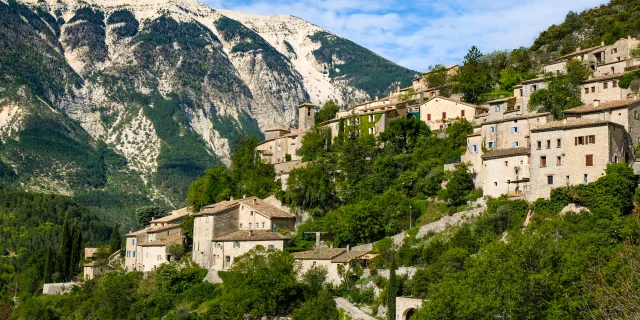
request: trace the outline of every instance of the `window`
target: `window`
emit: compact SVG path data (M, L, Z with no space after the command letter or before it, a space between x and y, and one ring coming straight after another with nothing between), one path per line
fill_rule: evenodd
M508 161L504 161L506 167L508 167Z
M611 74L614 74L615 72L615 68L613 67L611 67Z
M126 256L127 258L130 257L130 251L126 251Z
M495 107L495 111L498 112L500 112L501 107L499 106L501 105L496 105Z
M513 147L511 148L515 148L519 146L519 142L512 142L511 146Z
M249 229L252 229L252 223L249 223Z
M614 88L618 87L618 82L616 81L612 81L612 87Z
M135 238L132 238L131 240L131 244L134 245L135 245Z
M603 89L607 89L608 87L608 82L604 82L603 85Z
M584 137L580 136L581 137L575 137L575 145L582 145L586 144L584 142Z
M614 156L614 160L613 163L618 163L618 156Z
M494 187L497 187L498 186L498 182L496 181L494 181Z
M442 115L442 119L446 119L446 112L443 112Z
M368 128L368 133L372 135L375 133L375 129L373 127L369 127L371 128Z
M522 95L523 97L523 90L521 87L519 91L521 97Z
M136 257L136 251L133 251L132 254L133 257Z
M495 133L495 127L490 127L489 130L490 133Z
M588 94L589 93L589 89L590 88L586 87L584 89L585 92L583 93Z
M440 124L439 127L441 129L443 129L444 125L442 124Z
M530 87L530 91L533 93L534 92L538 89L537 86L538 85L531 85Z
M553 175L549 175L548 177L547 175L547 184L552 185L554 184L554 177Z
M557 156L556 163L557 166L560 166L562 163L561 156Z
M588 175L586 174L584 174L583 180L585 184L588 183Z
M465 117L465 110L461 110L461 117Z
M243 226L243 223L240 223L240 228L244 227Z
M561 148L561 139L557 139L557 148Z
M162 261L162 255L157 255L157 261Z
M537 149L540 150L542 145L542 142L541 141L537 141Z
M493 149L494 147L494 142L492 141L488 141L486 147L489 149Z
M590 135L586 138L588 138L588 142L586 143L591 144L595 144L595 135Z
M547 140L546 143L546 148L549 149L551 148L551 140Z
M519 127L517 126L513 127L511 127L511 134L515 134L519 133Z
M228 263L230 263L231 259L230 260L230 256L225 256L225 261Z
M617 48L612 48L611 51L612 55L613 54L617 53Z
M355 118L355 123L356 125L360 125L360 118Z
M368 119L369 117L369 122L374 122L374 115L369 115L369 116Z
M254 211L250 211L250 216L253 216L254 215Z
M274 245L268 245L268 249L274 249L275 248Z
M312 264L313 267L316 267L316 261L313 261Z
M592 86L591 89L591 93L594 93L595 91L595 86Z
M585 156L586 164L586 166L593 166L593 154L589 154Z
M427 114L427 120L430 121L431 119L431 114Z
M636 120L640 120L640 112L638 110L634 110L634 119Z
M233 247L236 248L240 248L240 243L239 241L235 241Z
M475 145L471 145L469 148L469 152L472 153L477 153L478 151L478 146L477 144Z
M311 109L309 108L307 108L307 116L311 116Z
M540 159L540 167L546 167L547 165L546 160L546 156L541 156Z

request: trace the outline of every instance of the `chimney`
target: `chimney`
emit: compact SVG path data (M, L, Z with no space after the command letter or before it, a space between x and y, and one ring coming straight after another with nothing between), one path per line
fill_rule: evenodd
M253 235L253 230L251 229L249 229L249 237L252 237Z
M232 196L230 196L230 201L233 201L234 199L234 197Z
M599 107L600 103L600 100L598 99L594 99L593 105L595 106L593 107Z
M567 119L565 118L563 118L563 124L566 125L567 121Z
M350 244L347 244L346 248L347 252L350 252Z
M380 99L379 98L376 94L375 99L376 101Z
M257 204L257 199L255 198L254 197L253 202L254 205Z
M604 41L601 41L601 46L604 46L605 45Z

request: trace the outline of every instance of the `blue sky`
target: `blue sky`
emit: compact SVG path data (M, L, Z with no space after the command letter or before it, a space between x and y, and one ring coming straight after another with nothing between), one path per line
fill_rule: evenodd
M376 1L358 0L244 0L240 1L218 0L201 0L210 7L235 10L258 14L288 14L302 18L338 35L353 41L399 64L417 71L426 71L430 65L460 63L469 48L474 44L483 52L508 49L531 45L539 33L551 25L562 22L567 12L572 11L578 12L609 2L604 0L537 0L533 1L511 0L478 0L474 1L454 0L419 0L407 1L385 0Z

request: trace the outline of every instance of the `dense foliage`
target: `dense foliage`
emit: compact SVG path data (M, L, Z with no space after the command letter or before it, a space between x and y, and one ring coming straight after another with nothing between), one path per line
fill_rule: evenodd
M321 109L316 112L314 120L315 124L317 124L330 120L334 119L338 111L340 111L340 106L338 106L333 100L329 100L324 103L324 104Z

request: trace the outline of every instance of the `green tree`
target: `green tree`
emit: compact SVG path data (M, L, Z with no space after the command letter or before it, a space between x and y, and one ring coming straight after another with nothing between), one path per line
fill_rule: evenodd
M379 140L385 144L385 148L393 150L395 154L407 152L414 148L417 144L419 137L423 136L427 136L431 133L425 122L415 118L402 118L390 121L387 130L380 134Z
M338 320L339 318L338 310L334 299L330 292L326 289L320 291L318 295L309 300L300 308L293 311L293 320Z
M160 207L156 205L146 206L140 207L135 210L135 215L138 222L141 226L147 226L152 219L162 217L166 215L166 212Z
M67 281L70 277L70 271L72 252L73 239L72 230L69 219L69 213L65 217L61 232L61 238L58 252L57 265L58 273L62 281Z
M226 167L219 165L205 171L205 175L192 182L189 188L186 200L186 204L191 207L194 212L198 212L204 206L228 199L232 194L232 185L230 174Z
M473 178L469 172L467 166L463 164L458 164L455 170L449 173L450 176L445 189L441 190L439 197L453 205L456 206L466 203L466 197L473 188L474 187Z
M333 100L329 100L324 103L324 104L322 108L315 113L315 124L317 124L330 120L334 119L337 113L340 109L340 105L339 107Z
M396 315L395 311L396 307L397 282L396 275L396 261L395 254L392 254L391 263L389 269L389 281L386 288L387 294L386 300L387 302L387 320L396 320Z
M435 66L430 66L429 71L426 76L426 80L429 88L438 88L440 92L440 95L448 97L451 95L452 91L451 76L449 75L449 71L445 66L440 64L436 64Z
M120 250L122 245L122 238L119 231L119 225L116 223L113 228L109 244L111 253L114 253Z
M536 110L540 112L550 112L555 119L562 119L564 110L582 105L579 84L588 77L589 71L584 64L575 58L567 62L567 73L553 75L544 80L548 87L536 91L531 96L528 106L530 110Z
M297 152L298 155L302 157L302 161L313 161L321 157L330 150L332 142L331 131L328 127L321 128L315 127L306 132L302 138L302 145Z
M167 247L167 254L171 256L173 261L174 260L181 260L184 255L186 251L184 245L179 243L175 243Z
M483 55L474 45L469 51L465 57L463 66L459 70L455 77L456 91L462 93L464 101L471 103L477 104L481 102L481 96L491 90L491 86L488 71L482 60Z
M48 248L47 251L47 255L44 272L43 277L44 284L45 283L49 283L53 282L53 274L55 273L56 259L56 255L55 250L51 249L53 248Z
M500 79L499 81L500 85L500 89L508 91L512 90L513 87L521 82L521 77L517 70L510 66L509 66L504 69L500 71Z
M324 163L312 163L305 167L292 170L287 181L287 186L286 201L292 206L306 209L320 207L327 209L334 207L338 202L337 196L330 167Z
M72 235L71 256L69 260L69 273L68 271L69 276L75 276L79 271L80 263L82 259L84 248L83 237L82 232L78 226L77 221L75 221L72 230Z

